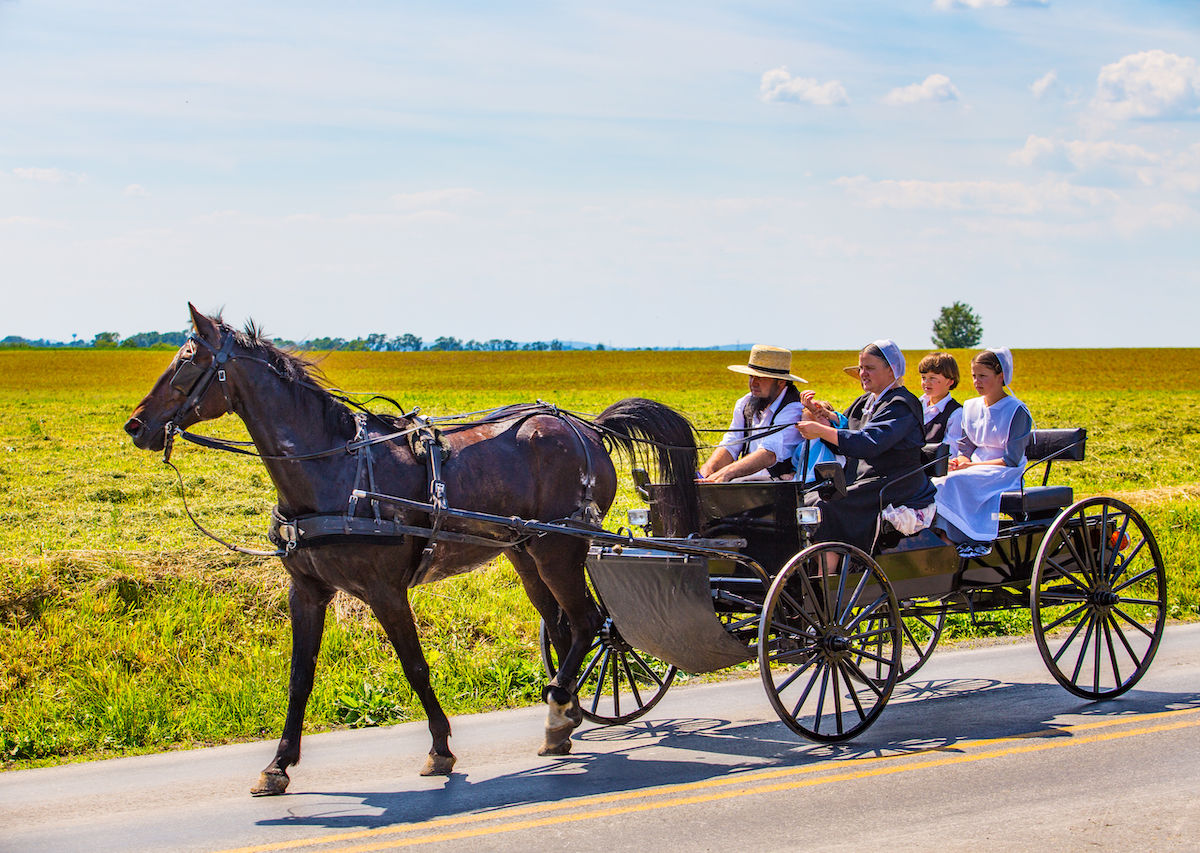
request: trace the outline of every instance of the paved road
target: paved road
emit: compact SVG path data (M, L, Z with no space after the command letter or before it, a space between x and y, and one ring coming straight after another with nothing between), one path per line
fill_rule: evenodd
M1135 690L1109 703L1084 703L1052 682L1031 641L938 653L910 684L900 686L877 724L852 745L821 747L798 740L773 717L757 679L673 689L649 717L624 728L583 728L568 759L538 759L541 708L456 718L453 745L460 759L453 778L425 779L416 774L429 742L423 724L311 736L285 797L253 799L246 793L275 746L259 743L0 774L0 850L276 850L365 851L416 845L466 851L545 848L574 851L958 849L1200 849L1200 625L1169 626L1153 667Z

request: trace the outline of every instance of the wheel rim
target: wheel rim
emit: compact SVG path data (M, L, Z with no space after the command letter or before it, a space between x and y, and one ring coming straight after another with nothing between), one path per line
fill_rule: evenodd
M759 671L770 702L784 723L799 734L816 741L833 742L851 739L866 730L882 712L900 673L902 637L898 604L887 580L872 559L861 550L837 542L809 547L790 561L775 578L764 605L758 640Z
M1164 628L1167 608L1165 568L1155 538L1141 516L1125 503L1104 497L1082 500L1062 512L1048 531L1039 550L1031 585L1031 615L1039 650L1052 675L1070 692L1088 699L1112 698L1131 688L1146 671L1156 651Z
M591 722L607 725L626 723L642 716L657 704L674 680L677 671L675 667L633 648L623 640L610 618L606 616L584 658L578 679L578 696L583 716ZM551 678L557 674L557 655L543 620L540 627L539 640L544 667Z

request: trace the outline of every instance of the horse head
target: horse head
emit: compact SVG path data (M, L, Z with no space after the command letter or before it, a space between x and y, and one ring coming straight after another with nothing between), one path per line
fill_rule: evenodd
M162 451L166 442L168 425L186 428L199 422L218 418L231 410L231 403L225 383L225 367L236 345L233 332L201 313L189 303L194 330L149 392L138 404L124 428L139 449Z

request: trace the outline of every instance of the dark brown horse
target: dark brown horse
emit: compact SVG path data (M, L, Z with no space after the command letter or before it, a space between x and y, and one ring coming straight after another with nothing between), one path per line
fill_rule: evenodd
M308 517L376 519L438 532L440 537L407 534L378 539L334 531L288 551L281 559L291 578L289 600L293 639L287 717L277 752L251 791L255 794L282 794L289 782L287 768L299 762L302 719L312 686L327 606L337 589L365 601L382 624L427 715L433 743L422 775L450 774L455 758L449 747L450 724L433 691L408 600L408 587L469 571L504 553L515 567L529 597L547 624L561 664L542 694L549 708L542 754L567 754L571 732L581 720L574 679L600 619L584 580L585 537L553 534L532 537L455 518L437 520L415 508L349 500L356 487L419 501L430 500L430 470L405 438L378 441L411 425L410 419L356 414L326 388L309 362L271 346L251 325L240 333L190 307L195 331L124 426L138 448L162 451L170 424L182 428L232 412L242 419L277 489L276 537L280 522ZM543 407L513 407L473 423L442 427L440 443L426 450L444 457L440 473L450 508L537 520L573 519L598 523L613 501L617 477L605 443L631 452L652 442L662 478L679 483L676 524L689 530L696 513L694 475L696 454L691 424L669 408L645 399L617 402L592 422ZM363 447L351 455L347 442Z

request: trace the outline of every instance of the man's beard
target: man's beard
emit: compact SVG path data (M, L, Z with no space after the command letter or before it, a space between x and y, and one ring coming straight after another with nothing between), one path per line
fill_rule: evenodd
M750 413L753 418L757 418L760 414L768 408L773 401L773 398L765 398L756 396L751 399L748 406Z

